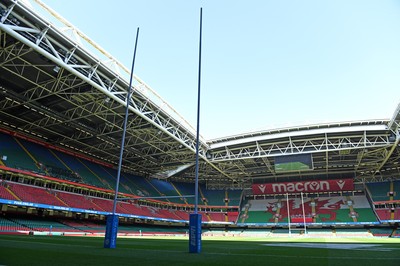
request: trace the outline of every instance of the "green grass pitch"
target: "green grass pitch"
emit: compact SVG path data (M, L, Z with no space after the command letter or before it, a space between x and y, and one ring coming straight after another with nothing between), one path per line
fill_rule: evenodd
M117 249L103 249L104 238L100 237L35 236L22 236L0 235L0 265L106 265L219 265L305 265L310 266L337 265L344 266L348 265L357 266L378 265L383 266L400 265L400 239L381 238L361 239L350 238L342 239L302 238L242 238L238 237L202 238L202 252L198 254L188 254L188 239L183 237L143 238L117 238Z

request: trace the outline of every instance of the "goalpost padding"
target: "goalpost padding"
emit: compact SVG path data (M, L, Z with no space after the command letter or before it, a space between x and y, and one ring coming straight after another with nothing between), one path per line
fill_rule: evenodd
M104 243L104 248L114 248L116 247L116 243L118 228L118 224L119 220L118 215L113 214L111 215L107 215L106 225L106 229Z
M202 218L201 214L196 213L192 213L189 217L189 253L200 253L201 251L201 226Z

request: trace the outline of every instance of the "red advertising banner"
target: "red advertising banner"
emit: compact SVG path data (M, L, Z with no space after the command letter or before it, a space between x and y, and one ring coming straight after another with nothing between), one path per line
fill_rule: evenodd
M312 181L306 181L286 182L276 183L254 184L252 185L253 195L273 194L299 193L303 192L306 193L320 192L339 191L350 191L354 189L353 179L349 178L349 179L326 180Z
M295 223L312 223L313 221L314 220L310 217L304 217L306 218L300 217L291 217L290 222Z

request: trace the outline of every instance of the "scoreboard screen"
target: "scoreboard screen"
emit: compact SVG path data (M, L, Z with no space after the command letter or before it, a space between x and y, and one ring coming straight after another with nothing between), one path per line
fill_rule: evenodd
M313 164L312 155L310 154L301 154L297 155L292 155L275 157L275 172L278 173L286 172L299 171L312 170L313 168Z

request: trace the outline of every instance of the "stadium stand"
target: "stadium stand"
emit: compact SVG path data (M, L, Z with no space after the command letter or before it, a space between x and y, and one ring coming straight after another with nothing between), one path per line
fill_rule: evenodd
M225 195L224 191L213 190L209 190L207 191L204 187L200 186L199 185L200 190L201 200L202 200L204 205L210 205L221 206L225 205L225 200L224 202Z
M375 201L386 201L390 200L389 194L390 188L390 183L388 182L377 182L373 183L367 183L366 185L372 196L372 200Z
M40 188L28 185L23 185L9 182L9 189L20 199L25 202L39 203L57 206L68 206L57 198L56 198L54 194L51 190Z
M375 236L382 237L387 237L392 236L395 230L391 228L369 228L370 232Z
M396 221L400 220L400 207L399 197L400 191L399 180L389 180L391 181L368 183L366 184L367 190L366 190L371 199L374 206L374 210L376 215L380 221Z
M227 216L228 222L231 222L236 223L238 218L239 212L235 211L229 211L231 212L227 212Z
M7 63L0 66L0 88L3 108L0 116L0 201L1 213L0 228L21 228L40 231L79 231L85 233L104 233L104 220L112 209L117 172L115 163L120 133L122 100L126 89L125 70L104 65L103 54L109 59L106 53L85 36L87 47L80 42L82 34L73 39L57 30L51 20L65 24L58 16L43 17L23 1L4 0L0 5L3 44L0 49ZM287 235L287 223L314 224L327 229L311 228L309 234L356 235L365 234L365 228L355 228L352 232L335 225L397 225L400 221L400 180L394 180L399 171L398 156L399 106L391 119L318 124L252 132L206 141L200 140L202 170L206 171L199 186L199 211L205 224L216 224L221 227L209 229L212 234L226 234L230 223L245 224L235 234L252 234L252 226L269 226L255 232L262 235L277 234ZM118 193L126 199L118 202L116 212L120 215L121 231L127 234L146 230L128 225L136 223L165 225L172 222L186 227L189 214L193 212L195 200L181 196L193 194L193 146L195 142L191 128L168 104L158 105L159 97L144 83L135 76L135 81L145 93L136 93L133 107L136 116L127 131L130 152L126 156ZM317 189L324 194L305 194L304 200L294 193L286 200L283 193L290 191L284 184L276 194L265 194L263 184L250 184L263 180L268 183L280 181L291 184L300 179L303 193L306 182L311 190ZM321 177L337 184L341 189L319 189ZM165 180L153 179L169 170L174 174ZM251 194L251 185L257 185L262 193ZM345 184L356 182L357 188L342 189ZM94 54L87 53L86 48L95 48ZM365 180L386 181L364 184ZM394 227L391 236L399 234ZM9 214L26 216L21 218Z
M12 200L20 200L9 188L9 186L7 182L1 180L0 183L0 198Z
M103 179L100 178L91 172L80 159L74 157L68 154L63 153L58 151L54 151L54 154L62 161L64 165L68 165L68 168L73 172L78 174L82 179L84 183L102 188L110 189L112 188L108 182Z
M308 198L304 198L304 203L303 205L300 198L289 198L289 212L292 223L303 223L306 218L306 223L310 223L314 222L319 223L350 222L377 222L376 217L366 197L364 196L354 196L350 197L330 197ZM272 199L248 200L248 209L246 213L246 205L242 208L241 217L246 216L245 223L288 223L288 211L286 199ZM303 213L304 206L304 215Z
M29 228L18 223L9 219L0 216L0 232L9 232L24 231L28 231L29 229Z
M226 190L226 197L228 200L227 204L230 206L239 206L241 201L242 195L242 190L239 190L235 189L237 190Z
M8 182L7 184L12 190L22 201L27 202L46 204L56 206L64 206L82 209L99 211L112 212L113 200L71 193L55 190L53 190L24 185L12 182ZM146 206L142 206L129 202L118 202L117 207L117 213L138 215L139 216L152 217L176 220L188 220L188 213L183 211L171 210L163 210L159 208ZM217 212L203 212L203 221L216 221L225 222L227 213ZM1 186L3 192L8 193L4 186ZM11 194L5 194L10 197Z
M19 218L12 218L12 220L16 223L22 225L23 227L30 228L28 229L32 231L47 232L70 232L75 231L73 227L72 229L71 227L56 221L46 219L34 218L25 219Z
M174 187L179 191L181 195L193 195L193 184L187 183L185 183L171 182ZM188 197L184 199L185 204L192 204L192 206L195 202L194 197Z
M400 208L398 207L394 207L390 208L376 209L376 212L378 216L381 221L400 220Z
M138 188L136 193L138 196L151 197L157 197L162 196L162 193L153 186L148 180L148 179L142 177L134 176L135 177L131 178L131 181L135 183L136 187Z
M70 207L83 209L92 210L99 210L98 206L93 203L89 198L90 197L79 194L74 194L66 192L59 191L55 191L54 195L58 198L68 206Z
M395 180L397 181L393 181L393 193L394 191L393 199L396 200L400 200L400 180Z
M377 214L380 220L390 220L391 218L391 210L389 209L376 209L375 211Z
M79 162L89 171L92 178L96 178L96 180L100 180L100 181L104 186L106 188L114 190L115 188L117 172L115 170L111 169L107 171L104 166L85 160L79 158ZM121 182L119 191L123 193L127 193L131 194L133 192L126 188L126 186L123 182L119 181ZM87 176L83 173L79 172L80 175ZM119 179L124 181L125 181L123 177ZM116 174L113 177L112 173Z
M25 215L21 216L15 215L8 217L0 217L0 234L5 233L25 233L44 234L48 235L52 234L73 235L104 235L106 227L105 226L104 221L93 221L77 219L72 219L42 218ZM151 236L152 235L187 235L187 229L185 228L173 226L140 225L121 222L121 224L118 231L120 235Z
M309 228L307 229L307 233L309 236L318 237L334 237L332 229L326 228Z
M210 221L225 221L225 213L219 212L207 212L208 217L209 215Z
M370 230L363 228L335 228L332 232L336 235L334 236L347 237L370 237L374 236L368 231Z
M21 145L19 140L7 134L0 133L0 149L1 155L5 158L2 160L5 165L9 167L37 172L39 170L37 166L33 160Z
M77 188L71 190L72 192L61 190L59 186L51 187L46 187L45 183L39 183L20 184L18 180L8 181L3 180L0 185L0 198L14 200L103 212L108 212L112 210L113 201L105 189L112 190L115 185L116 170L84 159L75 157L26 140L17 140L13 137L0 132L0 138L8 144L1 143L2 152L11 156L4 160L4 165L12 166L64 180L73 181L76 185L83 184L89 184L94 186L91 193ZM193 184L173 182L136 176L128 173L121 173L120 189L126 196L141 197L177 196L177 198L140 202L134 199L117 203L117 213L172 220L187 221L191 210L190 206L194 203L193 198L179 198L179 196L193 194ZM302 223L306 217L306 223L329 224L333 223L374 222L378 220L393 220L400 219L400 208L378 208L374 210L365 195L354 195L350 194L341 196L321 197L314 196L304 197L303 205L299 196L291 195L289 201L290 219L292 223ZM223 222L251 224L284 224L288 222L288 211L286 198L262 199L246 199L241 202L242 190L208 190L204 184L200 184L200 204L204 205L204 209L199 211L202 215L203 222ZM399 199L400 181L367 183L366 192L372 197L372 203ZM88 223L81 226L74 226L79 231L90 233L104 231L104 225L92 224ZM41 230L39 224L31 225L15 219L14 223L24 227L30 226ZM240 212L236 210L221 209L221 207L239 206L241 203ZM319 231L315 228L310 234L326 234L326 230ZM68 232L67 228L53 224L53 228ZM285 234L285 229L275 229L273 234ZM70 220L66 226L73 227ZM127 228L126 233L133 231ZM218 205L220 209L212 209ZM42 228L46 228L50 224L46 224ZM95 187L100 188L96 193ZM17 157L22 159L12 160ZM305 217L302 212L304 207Z
M39 170L39 172L56 177L66 179L70 179L75 180L73 173L66 165L63 165L61 161L56 157L52 151L38 144L21 139L20 142L24 149L29 152L30 156L34 159Z
M178 197L183 195L169 182L161 180L155 179L151 179L147 181L158 191L161 196L169 196ZM185 202L183 198L169 198L168 201L181 204L185 204Z
M18 164L21 169L25 169L37 172L54 177L91 185L101 188L114 189L115 183L116 170L64 153L60 151L51 149L42 145L22 139L18 140L16 138L4 133L0 133L2 140L2 154L6 155L7 159L3 160L12 167L16 165L13 157L18 158ZM152 179L148 179L126 173L122 173L120 182L120 192L132 195L143 196L152 196L156 197L163 196L170 196L193 195L193 184L185 183L171 183L167 181ZM226 190L214 190L210 191L200 184L202 190L212 203L211 205L225 206L228 202L233 201L238 204L240 196L240 192L232 191L231 193L236 195L230 199ZM193 204L193 198L182 199L181 197L175 199L163 200L181 204ZM17 150L17 154L13 156L12 151L14 154ZM229 203L227 206L233 205Z

